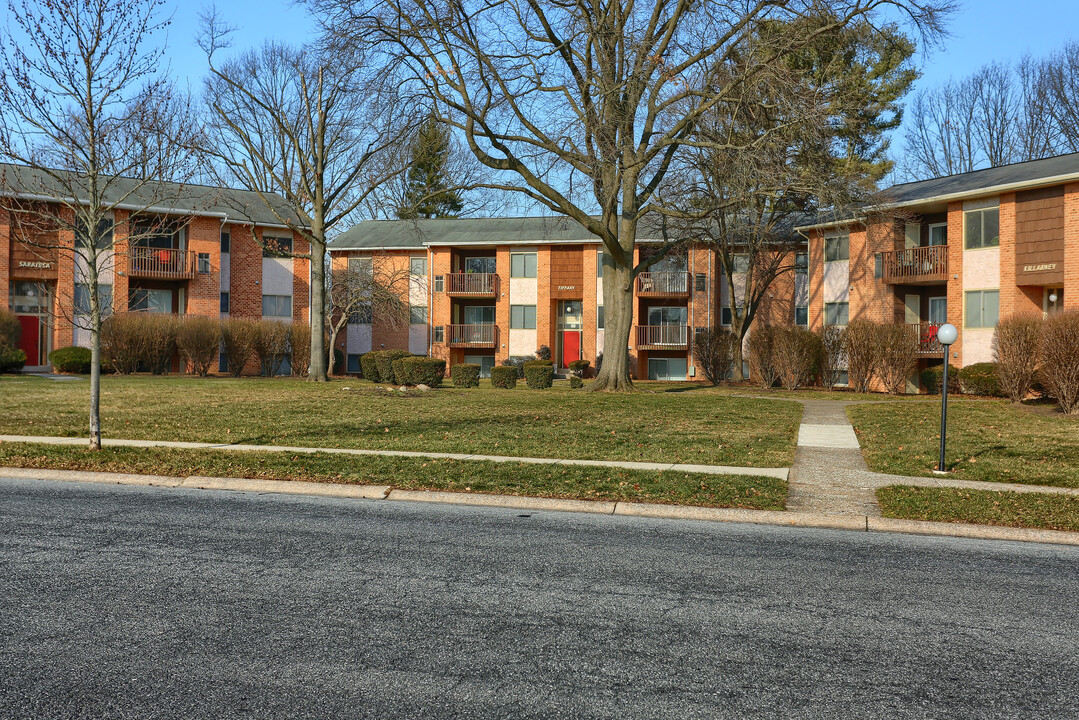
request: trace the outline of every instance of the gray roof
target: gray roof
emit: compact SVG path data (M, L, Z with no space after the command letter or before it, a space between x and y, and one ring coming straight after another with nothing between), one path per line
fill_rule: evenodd
M1079 153L1058 156L920 181L895 185L883 192L888 202L896 204L907 204L954 195L958 195L997 188L1071 176L1079 177Z
M156 181L146 181L123 177L106 179L105 202L119 209L161 213L203 215L225 218L233 222L248 222L260 225L282 225L281 217L301 226L296 214L282 197L274 193L266 194L266 199L272 203L280 218L273 212L257 192L213 186ZM40 170L18 165L0 164L0 195L46 200L54 198L68 202L85 199L72 191L81 187L83 182L73 173L62 171L63 182Z
M430 244L476 245L515 244L538 244L556 242L599 243L599 239L574 220L563 216L551 217L481 218L458 219L374 220L362 222L339 235L333 242L331 248L335 250L360 248L399 249L420 249Z

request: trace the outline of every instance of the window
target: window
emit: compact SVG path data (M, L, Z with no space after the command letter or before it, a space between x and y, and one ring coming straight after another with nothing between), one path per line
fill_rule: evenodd
M173 292L169 290L133 288L129 293L129 310L136 311L172 313Z
M700 336L706 332L710 328L704 327L694 327L694 343L698 343Z
M511 278L537 278L537 253L510 253L511 274Z
M883 253L875 253L874 258L874 279L881 279L883 276Z
M367 325L372 324L372 316L373 318L372 306L370 302L359 302L354 305L349 314L348 324L359 325Z
M493 325L495 322L495 306L466 306L463 310L464 325Z
M211 272L210 255L207 253L197 253L197 270L199 274L208 274Z
M229 231L222 231L220 237L220 253L230 253L231 235Z
M613 262L609 254L602 247L597 254L597 278L603 278L604 267L613 267Z
M444 326L435 326L433 334L433 343L444 343L445 339Z
M971 328L993 328L997 325L999 318L999 290L981 290L979 291L969 291L965 293L965 326Z
M410 275L417 276L427 276L427 258L424 256L410 256Z
M262 295L262 313L264 317L292 317L292 296L286 295Z
M358 374L362 373L361 360L361 354L350 353L346 355L346 373L353 374Z
M360 275L366 278L373 276L373 259L369 257L349 257L347 267L349 273Z
M78 315L89 315L91 311L90 304L90 289L88 284L84 283L76 283L74 287L74 312ZM112 311L113 286L110 284L98 284L98 293L99 305L102 316L108 316Z
M933 224L929 226L928 242L929 246L942 246L947 244L947 223L942 223L938 224Z
M808 273L808 252L797 252L795 260L795 269L796 273L804 274Z
M444 292L444 275L435 275L434 278L434 283L433 292L440 293Z
M103 250L111 247L113 240L113 220L105 218L100 220L98 226L98 230L96 234L96 250ZM78 246L84 248L89 248L89 238L85 230L85 226L82 222L78 222L76 232L76 241Z
M824 239L825 258L825 262L833 262L849 260L849 236L843 235L844 236L829 237Z
M730 307L721 307L721 325L726 326L730 326L732 323L732 313Z
M995 207L981 210L966 212L964 218L965 249L969 250L999 246L999 208Z
M495 274L497 272L496 267L496 258L492 257L471 257L465 259L464 263L465 273Z
M803 327L808 327L808 306L798 306L795 310L795 325Z
M224 314L228 314L230 311L230 292L220 292L220 313Z
M943 324L947 322L947 299L945 295L938 297L930 297L928 300L928 322L935 324Z
M604 329L605 325L605 314L603 305L599 305L597 308L597 329Z
M684 326L688 324L688 309L684 307L652 307L648 309L648 325L653 326Z
M703 273L696 273L694 279L694 288L695 292L703 292L707 290L707 275Z
M833 303L825 303L825 310L824 325L847 326L849 318L849 302L835 302Z
M290 237L275 237L263 235L263 258L284 257L290 255L293 250L293 239Z
M221 351L219 354L218 368L218 372L224 373L228 371L228 357L225 352Z
M732 256L733 268L733 272L737 274L743 274L748 273L750 265L750 255L746 253L737 253Z
M410 323L412 325L426 325L428 316L428 310L426 306L411 306L409 311Z
M511 305L510 310L510 329L536 329L537 325L536 320L536 305Z

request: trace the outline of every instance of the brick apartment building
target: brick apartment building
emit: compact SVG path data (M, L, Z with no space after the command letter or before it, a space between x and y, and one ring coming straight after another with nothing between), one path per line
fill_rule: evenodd
M857 317L916 326L922 344L923 366L942 363L936 328L948 321L959 329L959 339L952 347L951 363L959 367L993 360L992 340L997 320L1018 313L1055 313L1061 309L1079 307L1079 153L894 186L886 193L888 205L843 222L826 222L799 229L809 238L810 297L810 327L844 323Z
M168 198L166 206L153 208L152 234L139 232L137 240L129 244L129 217L135 210L141 223L150 219L142 205L116 204L113 216L110 251L101 254L99 263L101 295L110 312L141 311L221 317L275 318L307 323L310 299L309 260L266 252L259 240L268 241L280 250L307 253L307 242L283 225L255 193L215 187L166 185L161 195ZM46 370L51 349L89 344L89 334L83 319L88 311L88 287L83 281L86 273L71 251L41 248L21 241L10 192L0 210L0 288L0 306L16 313L22 329L20 346L27 354L26 370ZM76 239L70 231L56 230L42 243L72 246ZM132 186L122 179L111 188L117 198L126 197ZM24 173L28 170L6 165L5 173Z
M331 247L335 271L354 263L372 263L389 269L385 274L408 271L409 328L394 331L358 314L362 322L350 323L338 346L346 355L349 369L356 371L360 355L371 350L397 348L446 359L450 365L463 362L480 364L483 375L509 357L533 355L540 346L550 347L558 372L565 372L572 361L582 359L595 363L604 341L602 245L574 221L563 218L492 218L362 222L337 238ZM729 324L728 289L715 253L701 244L673 252L636 279L629 351L635 359L638 378L682 380L698 377L692 361L692 342L696 329ZM804 273L777 283L776 298L764 312L775 322L793 323L808 316L808 285ZM638 247L638 256L661 241L645 237Z

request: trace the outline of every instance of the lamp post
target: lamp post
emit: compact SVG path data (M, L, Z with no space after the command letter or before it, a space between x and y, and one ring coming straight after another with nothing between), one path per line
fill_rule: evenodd
M957 340L957 329L950 322L938 327L937 338L943 347L943 359L944 363L943 370L942 403L940 439L940 450L938 466L934 473L939 474L946 474L945 465L945 455L947 420L947 410L949 362L950 346Z

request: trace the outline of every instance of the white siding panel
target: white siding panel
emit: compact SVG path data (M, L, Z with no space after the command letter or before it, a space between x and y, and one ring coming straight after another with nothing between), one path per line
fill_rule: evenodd
M824 303L849 301L849 261L838 261L824 264L823 279L823 299Z
M222 253L220 257L220 292L229 292L231 285L231 268L230 253Z
M411 306L420 307L428 307L428 284L426 276L410 276L409 283L409 302Z
M808 306L809 302L809 291L808 274L804 273L796 273L795 278L795 300L797 306Z
M262 258L262 295L293 295L293 260L289 258Z
M509 337L508 344L508 351L509 355L530 355L534 354L537 348L537 331L533 329L510 329L508 333Z
M995 328L974 328L962 330L962 358L963 366L971 365L977 363L993 361L992 342Z
M346 347L347 354L360 354L372 351L372 326L368 324L347 324Z
M410 325L409 330L409 337L408 344L410 352L416 355L426 355L428 350L427 346L428 334L428 326L425 324L421 325Z
M536 278L512 278L509 280L510 292L510 303L517 305L533 305L537 304L538 292L538 283Z
M963 288L968 289L992 289L1000 287L1000 248L988 248L979 250L963 251Z

